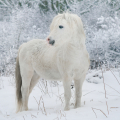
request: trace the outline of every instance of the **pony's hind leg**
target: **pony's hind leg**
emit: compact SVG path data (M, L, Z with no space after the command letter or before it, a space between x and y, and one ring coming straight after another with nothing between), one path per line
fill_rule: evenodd
M38 82L40 77L35 71L34 74L31 80L29 90L29 95L31 93L34 87Z
M24 111L28 110L28 105L29 91L30 84L33 74L33 70L31 69L27 69L30 68L26 66L26 69L25 67L21 69L22 81L22 85L21 89L22 95L22 111Z

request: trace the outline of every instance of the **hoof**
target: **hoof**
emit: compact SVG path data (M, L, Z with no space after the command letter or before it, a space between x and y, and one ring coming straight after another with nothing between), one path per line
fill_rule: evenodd
M28 111L28 108L22 108L22 111Z
M65 107L64 110L65 111L69 111L71 109L69 107Z
M82 105L79 104L75 104L74 109L78 108Z

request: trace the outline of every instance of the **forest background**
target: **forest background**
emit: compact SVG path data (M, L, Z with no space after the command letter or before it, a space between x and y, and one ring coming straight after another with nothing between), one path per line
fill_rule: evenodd
M95 68L96 66L96 61L100 61L108 67L120 67L120 0L0 0L0 73L1 75L5 75L14 74L15 62L15 61L17 54L18 49L21 44L28 41L32 39L46 39L46 38L49 33L49 27L52 20L54 16L55 16L59 13L64 13L62 12L69 11L70 13L74 13L81 17L81 18L83 22L86 35L86 43L87 49L90 55L91 63L91 68Z

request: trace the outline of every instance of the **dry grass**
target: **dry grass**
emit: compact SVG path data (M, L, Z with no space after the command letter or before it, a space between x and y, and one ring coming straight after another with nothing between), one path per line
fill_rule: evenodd
M103 72L102 68L101 67L102 76L103 80L104 89L105 93L104 91L105 97L105 99L109 99L107 97L107 95L112 96L118 96L116 95L111 95L107 94L106 88L106 84L108 86L115 91L120 94L120 91L119 93L116 89L105 83L104 74L103 73L108 70L107 69L110 71L111 71L111 72L117 81L120 86L120 82L119 81L112 70L111 69L105 68ZM94 113L97 119L97 115L95 111L96 110L98 110L104 114L104 116L106 116L107 118L107 116L101 109L93 108L92 109L92 110ZM108 107L108 104L106 100L106 104L108 115L110 114ZM109 107L112 108L120 108L118 107ZM117 73L118 71L120 76L120 73L119 69L117 69L118 70ZM86 94L85 95L89 94L90 93L94 91L92 91ZM100 93L102 93L101 91ZM119 95L118 97L120 97Z
M38 110L41 110L43 114L47 115L46 109L44 103L43 97L41 96L38 103L38 101L37 101L35 97L34 98L36 102L38 105ZM41 106L41 104L42 104L42 105Z
M92 108L92 109L95 114L97 119L97 116L94 110L99 110L101 112L107 117L105 113L100 109Z

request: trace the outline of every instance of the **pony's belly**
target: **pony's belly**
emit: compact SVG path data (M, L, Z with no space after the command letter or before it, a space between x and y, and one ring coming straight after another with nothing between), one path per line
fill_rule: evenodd
M50 69L40 69L42 70L38 70L36 71L39 76L44 79L51 80L61 80L62 78L58 71L56 70L52 70L54 69L50 70L52 69L48 70Z
M61 80L61 77L59 73L55 72L54 73L52 72L46 73L46 72L42 75L44 76L40 76L42 77L49 80Z

